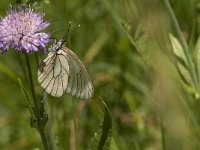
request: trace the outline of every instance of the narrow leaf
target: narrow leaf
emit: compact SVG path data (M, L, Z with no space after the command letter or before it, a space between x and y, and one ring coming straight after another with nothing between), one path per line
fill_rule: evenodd
M177 38L176 38L171 34L169 34L169 36L172 46L174 54L181 59L187 64L187 61L182 47Z
M173 51L177 59L177 68L180 75L183 81L188 85L192 85L192 78L189 71L187 67L187 61L182 47L177 38L176 38L171 34L169 35L172 46Z
M107 106L103 100L101 100L103 104L105 107L104 119L102 124L98 130L99 131L95 132L94 136L91 141L90 148L92 150L109 150L110 148L111 139L112 135L112 122L111 115Z
M29 109L31 116L32 117L34 117L35 116L33 110L30 99L29 97L30 97L23 84L21 80L20 79L19 77L18 79L19 85L23 94L25 99L27 100Z
M200 80L200 35L195 46L195 50L197 54L197 64L198 76L199 82Z
M192 81L189 71L184 67L186 66L184 66L180 63L178 63L178 71L181 77L186 84L191 85L192 85Z

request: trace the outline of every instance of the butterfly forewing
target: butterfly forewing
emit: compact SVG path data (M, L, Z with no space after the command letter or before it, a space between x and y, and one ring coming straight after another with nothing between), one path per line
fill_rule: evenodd
M45 89L45 91L53 96L58 97L62 96L64 94L67 87L68 80L68 76L69 68L67 68L68 65L66 61L65 64L65 68L62 67L62 63L55 52L53 56L49 53L47 57L47 58L44 59L42 64L41 64L39 69L38 72L38 81L43 89Z
M54 51L49 52L48 56L43 61L40 66L38 70L38 81L43 89L45 89L45 91L53 96L58 97L62 96L65 92L72 95L82 99L88 99L92 97L94 92L94 88L91 80L89 75L87 71L79 59L74 52L73 52L69 49L65 47Z

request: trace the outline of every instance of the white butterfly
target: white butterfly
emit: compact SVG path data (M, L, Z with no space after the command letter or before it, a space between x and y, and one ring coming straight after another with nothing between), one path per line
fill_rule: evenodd
M66 92L81 99L90 99L93 95L94 91L94 87L90 77L87 71L79 59L76 54L66 47L65 46L65 41L63 40L58 40L60 41L55 41L55 43L47 50L49 51L48 55L43 61L40 66L38 70L38 81L43 89L45 89L46 92L55 97L60 97Z

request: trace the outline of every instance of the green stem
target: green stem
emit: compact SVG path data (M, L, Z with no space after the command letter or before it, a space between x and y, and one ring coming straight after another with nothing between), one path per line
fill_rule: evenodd
M190 55L188 46L186 42L185 38L184 38L179 25L174 13L171 6L169 2L169 0L164 0L166 7L169 13L174 25L177 35L183 48L184 52L185 55L188 63L188 68L191 75L193 84L196 88L197 90L198 88L198 86L197 73L196 73L194 64Z
M160 118L161 129L162 143L163 150L166 150L166 146L165 137L165 130L163 122L162 117L160 117L161 119Z
M38 128L39 133L41 137L43 145L45 149L45 150L49 150L47 139L45 134L44 127L41 123L41 120L42 116L41 116L39 107L35 92L33 81L32 72L29 58L27 53L25 53L25 58L27 67L29 80L30 84L30 87L33 99L35 111L34 112L38 122L39 127Z
M39 62L38 53L35 53L35 57L36 63L37 68L39 68Z
M49 150L49 148L47 140L45 133L44 128L43 129L39 131L42 141L43 145L45 149L45 150Z
M18 53L17 55L19 63L20 67L21 66L23 74L24 74L25 80L26 82L28 80L28 76L27 73L26 68L23 62L21 53Z
M74 133L74 137L75 145L75 149L77 149L77 129L76 131L77 127L76 118L76 114L77 102L76 104L74 100L72 100L73 110L73 119Z
M39 118L40 118L39 107L36 96L34 87L33 82L32 74L31 67L28 55L27 54L26 52L25 54L25 58L28 72L28 76L29 78L31 91L33 99L34 104L36 111L36 117Z
M51 150L55 150L57 149L56 146L56 142L55 142L56 140L55 135L52 128L52 122L51 118L50 107L48 101L47 93L44 91L43 96L44 106L46 110L46 111L48 114L47 130L47 133L49 141L49 145Z

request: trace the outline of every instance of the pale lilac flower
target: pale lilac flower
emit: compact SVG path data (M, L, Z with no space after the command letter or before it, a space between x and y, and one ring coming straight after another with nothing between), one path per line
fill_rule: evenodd
M22 5L22 4L14 7L10 6L10 8L5 17L0 19L0 48L3 53L7 52L9 48L13 48L17 51L31 52L40 50L45 51L45 46L50 40L50 34L40 31L48 27L50 23L43 20L44 14L38 12L34 12L30 5Z

